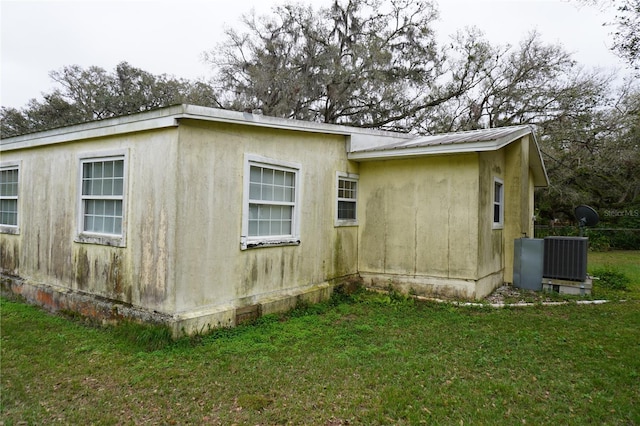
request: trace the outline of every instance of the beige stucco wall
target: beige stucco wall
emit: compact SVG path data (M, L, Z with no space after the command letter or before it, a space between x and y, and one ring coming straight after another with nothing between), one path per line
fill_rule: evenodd
M513 272L514 240L526 236L533 237L533 212L534 207L532 194L533 190L533 184L529 167L529 137L525 136L518 141L512 143L504 148L506 161L508 165L505 175L505 209L504 246L505 265L504 280L509 283L513 282Z
M373 281L380 282L384 280L411 282L411 287L417 292L472 297L473 290L470 282L478 278L477 260L478 252L478 187L479 183L478 154L435 156L401 160L364 162L360 166L361 185L360 202L363 213L360 232L359 268L364 277L371 276Z
M195 325L233 325L235 308L266 302L264 310L277 309L282 298L294 298L306 292L325 297L329 282L357 273L358 227L335 227L336 172L358 173L358 165L346 159L345 136L270 129L258 127L184 120L179 127L3 152L3 161L20 160L20 233L16 235L0 234L3 271L23 278L33 283L92 294L188 320L196 318ZM300 164L300 244L296 246L268 247L241 250L244 161L246 153ZM126 245L121 247L74 242L77 233L79 157L85 154L99 155L123 151L127 154Z
M493 202L494 192L494 179L497 178L505 181L506 166L505 151L501 150L479 153L480 162L479 213L478 277L484 279L486 288L478 289L479 294L485 294L491 291L497 286L503 284L503 272L505 263L504 252L504 228L494 228L493 223L494 206Z
M479 154L481 163L480 210L484 212L480 216L480 242L478 262L480 277L491 276L496 270L503 269L505 274L495 284L513 281L513 272L514 240L524 236L533 237L534 225L532 218L534 206L534 187L533 174L529 167L529 135L518 140L513 142L501 150ZM492 229L493 205L493 195L492 190L494 177L502 179L504 183L504 225L502 229ZM485 189L488 193L484 194Z
M182 122L178 155L178 193L183 194L179 203L176 226L176 310L180 312L198 307L235 306L251 305L266 299L295 293L337 278L357 273L357 227L334 227L336 171L356 173L358 165L346 160L345 136L305 133L219 123ZM245 154L254 154L280 161L300 163L300 246L265 247L241 250L240 241L242 225L243 182Z
M236 310L258 304L262 313L291 307L300 296L313 300L328 296L331 284L360 272L366 284L385 287L391 282L420 294L481 298L498 285L512 279L513 241L524 233L533 234L533 178L528 168L529 142L528 136L494 152L426 156L397 160L353 162L347 159L345 136L181 118L178 126L119 134L50 145L3 150L1 162L20 161L20 234L0 234L0 265L3 272L65 292L93 295L166 315L189 333L207 326L234 325ZM299 164L300 245L241 249L244 169L246 154ZM124 248L77 242L80 156L101 156L115 153L127 154L126 237ZM359 173L358 226L335 226L336 172ZM492 228L494 176L505 180L505 223L502 229ZM50 297L39 293L33 297Z
M524 137L499 150L477 153L431 156L401 160L363 162L360 167L361 183L360 201L364 214L360 230L359 270L367 284L383 287L391 283L401 289L431 295L476 298L484 297L501 284L512 281L514 240L525 234L533 236L533 185L532 174L528 167L529 139ZM493 199L494 177L504 182L504 225L500 228L493 227Z
M172 249L174 243L172 225L175 220L175 143L178 132L174 129L87 140L75 143L42 146L37 148L3 152L2 161L20 160L20 190L19 199L20 233L16 235L0 234L0 244L3 254L1 262L2 269L36 284L43 284L66 290L88 293L161 312L170 312L174 307ZM78 232L78 191L80 155L98 156L113 152L124 153L128 156L128 168L126 202L126 247L120 247L74 242Z

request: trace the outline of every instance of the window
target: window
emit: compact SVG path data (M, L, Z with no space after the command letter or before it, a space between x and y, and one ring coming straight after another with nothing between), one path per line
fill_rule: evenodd
M9 233L17 233L18 229L18 205L19 183L19 169L17 165L9 165L0 167L0 225L2 232Z
M493 203L493 229L499 229L503 227L504 219L504 188L503 181L497 178L494 178Z
M77 241L122 246L124 242L124 207L125 185L125 169L126 163L124 154L97 158L83 158L80 163L81 171L80 214L80 235Z
M280 162L255 156L247 156L245 171L245 188L243 212L243 231L241 241L242 249L261 246L299 244L298 229L298 178L300 166L295 164Z
M338 172L337 177L337 194L336 217L336 225L357 225L357 201L358 179L357 175Z

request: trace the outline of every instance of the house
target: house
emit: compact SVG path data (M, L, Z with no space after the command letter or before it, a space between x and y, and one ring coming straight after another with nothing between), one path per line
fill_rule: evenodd
M15 293L52 310L70 310L103 320L126 317L169 324L175 334L192 333L211 327L230 326L258 315L289 309L302 299L312 302L328 298L335 285L356 277L372 287L394 286L423 295L481 298L512 277L514 239L533 234L533 188L549 184L533 130L523 126L424 137L284 119L187 105L180 105L142 113L1 140L0 260L3 292Z

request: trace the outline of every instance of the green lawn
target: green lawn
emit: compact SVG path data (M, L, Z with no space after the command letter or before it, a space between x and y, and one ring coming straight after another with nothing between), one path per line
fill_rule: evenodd
M607 252L590 252L588 260L589 269L600 266L613 266L625 273L631 278L636 285L640 286L640 251L609 251Z
M47 314L34 307L1 299L1 420L4 425L21 424L302 424L325 425L352 424L507 424L596 424L640 425L640 298L633 297L640 289L639 252L627 252L621 257L607 253L592 253L589 266L610 264L636 277L628 301L594 305L541 306L499 309L416 302L399 296L360 292L350 296L337 296L328 303L302 308L287 315L263 317L257 324L218 332L213 335L164 344L162 330L127 326L99 328Z
M588 269L591 274L598 276L601 271L616 271L622 273L628 278L629 282L627 291L622 292L603 288L599 284L598 280L595 281L595 287L596 297L601 297L614 299L618 298L640 300L640 251L611 251L607 252L590 252L588 260Z

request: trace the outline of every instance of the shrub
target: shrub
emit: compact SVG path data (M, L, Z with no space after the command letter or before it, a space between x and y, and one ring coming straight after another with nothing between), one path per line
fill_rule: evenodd
M610 239L606 236L596 232L587 234L589 241L589 249L592 251L609 251L611 248L611 243Z
M593 276L600 279L596 282L598 286L605 289L627 291L629 285L631 281L624 273L617 271L610 267L601 267L593 270Z

